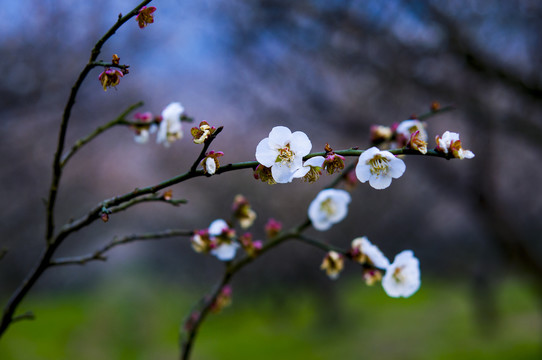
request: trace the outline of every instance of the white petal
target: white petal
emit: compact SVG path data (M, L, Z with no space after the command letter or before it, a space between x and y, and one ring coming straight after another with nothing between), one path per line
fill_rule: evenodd
M380 153L380 150L376 147L372 147L366 150L360 155L358 165L361 163L366 164L367 161L373 158L376 154Z
M273 148L281 148L291 142L291 138L292 134L289 128L282 126L277 126L272 129L269 135L269 146Z
M368 181L370 178L372 174L371 173L371 169L370 165L365 164L360 161L356 166L355 171L356 176L360 182L364 183Z
M295 153L296 156L302 157L310 153L312 146L311 142L306 134L300 131L297 131L292 134L290 145L291 150Z
M393 178L389 175L374 175L370 177L369 182L370 186L378 190L384 189L390 186L392 179Z
M228 229L229 228L227 222L222 219L217 219L212 222L209 227L208 230L210 236L217 236L221 234L224 229Z
M376 245L372 244L367 237L363 237L360 239L361 247L361 251L368 257L375 267L383 269L387 269L390 265L389 261Z
M214 159L209 157L205 160L205 162L206 172L211 175L213 175L216 171L216 163Z
M211 254L217 257L219 260L224 261L228 261L232 260L235 256L237 249L239 246L239 244L234 242L235 243L228 244L224 243L219 246L211 251Z
M264 138L266 139L261 140L257 147L255 155L257 161L263 165L267 167L271 167L275 162L279 153L274 149L269 146L269 138Z
M307 160L303 165L304 166L322 167L325 160L326 159L322 156L316 156Z
M394 178L398 178L402 176L406 169L406 165L402 159L396 158L394 155L394 158L389 162L390 170L389 175Z
M310 170L310 167L308 166L301 166L295 173L294 171L293 177L296 178L301 178L307 174Z
M278 183L287 183L291 182L294 176L294 173L299 169L297 168L292 168L285 164L280 163L276 163L271 167L271 171L273 179Z

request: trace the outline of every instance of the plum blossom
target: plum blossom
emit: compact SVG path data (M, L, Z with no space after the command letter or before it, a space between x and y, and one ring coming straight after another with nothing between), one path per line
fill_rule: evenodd
M328 277L334 280L337 279L340 273L344 267L344 260L342 255L334 251L329 251L326 255L322 263L320 268L325 271Z
M419 288L421 284L420 276L419 261L414 255L411 250L405 250L398 254L391 265L386 270L386 272L382 280L382 285L386 293L391 297L409 297L415 293Z
M419 138L423 141L427 141L428 137L424 124L419 120L415 119L403 120L396 128L397 139L400 146L406 145L411 137L411 135L417 131L419 131Z
M296 173L303 165L303 157L310 153L312 145L306 134L300 131L292 133L289 128L282 126L277 126L272 129L268 137L261 140L257 147L255 156L257 161L265 167L271 168L271 173L273 178L276 183L288 183L292 181Z
M234 232L223 219L217 219L211 223L208 229L209 236L211 236L214 245L210 252L211 254L215 256L220 260L224 261L228 261L232 260L235 256L236 252L239 247L238 243L233 240Z
M350 252L353 259L361 263L368 263L372 265L377 268L383 269L387 269L390 264L388 259L380 250L376 245L372 244L366 236L365 236L354 239L351 244L351 248Z
M348 205L351 200L351 196L347 191L338 189L326 189L321 191L311 203L308 209L308 215L315 229L321 231L328 230L332 225L341 221L345 218L348 212Z
M374 188L379 190L389 187L393 178L399 178L405 171L406 167L403 161L388 151L382 151L375 147L372 147L361 154L355 169L356 177L363 183L369 181L369 184Z
M442 152L445 154L453 153L452 154L455 158L462 159L472 159L475 155L472 151L463 149L459 138L459 134L454 132L447 131L441 136L443 137L437 136L436 139L437 146L436 150Z
M178 102L173 102L168 105L161 113L162 117L158 131L156 140L158 144L164 144L165 147L169 147L174 141L182 138L183 134L181 126L181 116L184 111L184 107Z

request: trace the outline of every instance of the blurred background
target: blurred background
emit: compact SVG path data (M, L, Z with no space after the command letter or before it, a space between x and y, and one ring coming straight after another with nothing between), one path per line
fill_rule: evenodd
M354 189L348 217L327 232L308 231L308 235L346 248L353 238L366 235L391 259L401 250L412 249L421 262L423 288L409 300L390 300L379 286L365 287L359 267L349 263L338 281L330 281L319 268L323 252L299 243L287 243L259 259L234 280L234 306L205 322L195 347L194 358L358 358L403 359L492 358L539 359L542 355L542 220L542 161L542 2L531 0L386 1L178 0L156 2L155 23L141 30L132 19L105 45L99 59L109 61L115 52L130 69L117 88L103 92L95 68L82 87L72 114L66 147L116 116L129 106L143 99L142 110L157 114L172 101L181 101L190 117L224 128L211 149L226 152L220 163L254 160L256 144L277 124L306 132L317 152L328 142L335 150L369 146L369 128L371 124L389 125L426 112L434 100L455 109L427 120L430 140L448 130L460 133L463 146L476 154L475 159L462 161L417 157L406 158L407 172L384 192L361 183ZM71 86L88 59L92 46L118 18L136 5L133 1L0 0L6 21L0 22L0 64L4 71L0 81L1 141L0 195L4 205L0 219L0 247L9 250L0 262L0 298L2 305L37 260L44 245L45 208L58 127ZM0 342L1 359L70 359L74 358L159 359L177 356L177 329L192 304L218 281L223 265L213 258L192 252L187 238L133 243L110 251L108 261L48 270L18 310L34 310L38 320L14 325ZM315 184L268 185L254 180L250 169L187 182L173 187L174 198L186 198L189 204L176 208L163 204L143 204L86 228L68 239L58 251L62 257L89 253L118 236L175 228L184 229L205 228L216 218L229 218L234 195L243 193L259 216L252 229L256 238L264 238L263 226L271 216L290 228L304 221L310 200L334 178L325 175ZM184 124L185 138L166 149L152 140L144 145L134 143L132 130L124 127L113 128L82 149L66 167L58 198L57 224L81 216L104 199L168 179L187 170L202 149L190 141L189 125Z

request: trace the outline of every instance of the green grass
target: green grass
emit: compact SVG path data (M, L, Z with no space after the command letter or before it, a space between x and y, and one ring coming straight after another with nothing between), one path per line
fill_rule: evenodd
M432 359L541 359L542 321L536 299L525 284L510 280L501 286L495 297L498 318L493 321L487 333L476 323L471 294L466 286L425 282L419 292L409 299L392 299L387 297L379 286L370 288L357 281L337 281L338 294L321 297L306 292L278 289L256 295L245 296L235 291L233 306L216 315L211 315L203 325L194 348L193 359L379 359ZM180 322L201 292L187 289L182 290L152 279L138 279L115 281L88 292L76 294L52 294L38 298L32 297L22 305L24 309L32 309L37 315L36 321L22 321L13 325L0 343L0 360L53 359L131 359L178 359L178 330Z

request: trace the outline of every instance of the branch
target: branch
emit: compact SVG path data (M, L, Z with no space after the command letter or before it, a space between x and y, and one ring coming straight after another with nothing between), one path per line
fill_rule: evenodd
M57 146L54 157L52 167L52 178L46 208L46 229L45 231L46 247L40 258L38 263L12 295L5 306L0 324L0 337L4 334L7 329L14 319L13 315L17 307L25 296L49 265L49 262L60 243L67 234L62 238L54 237L55 226L54 215L54 211L62 170L61 159L65 144L66 135L68 124L77 94L83 82L94 65L93 65L101 51L103 45L116 31L121 26L131 18L138 14L139 10L153 0L145 0L123 17L119 16L117 21L95 45L91 52L89 61L83 69L72 87L66 104L63 113L58 136Z
M143 102L139 102L130 106L115 119L97 128L91 133L85 137L77 140L69 152L64 155L61 160L60 166L64 167L69 159L83 146L105 131L117 125L121 125L132 124L124 119L131 112L137 108L143 106Z
M154 195L137 198L131 200L121 205L111 208L106 208L108 214L120 212L125 210L137 204L147 202L164 202L170 204L174 206L178 206L182 204L186 204L188 201L185 199L166 199L165 195Z
M181 360L185 360L189 359L192 347L199 329L202 323L208 315L220 292L225 285L228 284L233 276L244 267L257 258L247 256L234 263L228 263L222 278L218 283L213 291L209 295L205 296L197 303L184 321L180 331ZM258 257L278 245L291 238L295 238L296 236L310 225L310 221L306 220L303 224L297 227L288 232L278 235L274 238L261 249Z
M8 250L7 248L4 248L0 249L0 260L2 260L6 254L7 254Z
M46 240L48 244L52 241L54 230L54 209L60 180L62 172L61 157L63 152L68 124L77 94L83 82L90 71L96 65L93 65L101 51L103 45L124 23L137 14L141 8L153 0L145 0L137 6L125 16L119 18L117 21L95 45L91 52L89 61L84 67L72 88L64 110L60 127L56 151L53 162L53 172L47 205L46 215L47 219L46 228ZM3 330L0 327L0 335Z
M53 266L68 265L84 265L88 262L97 260L104 261L108 259L103 255L113 248L120 245L142 240L156 240L166 238L189 236L193 236L193 231L186 230L170 229L162 232L141 234L125 236L120 238L115 238L108 244L90 254L79 256L54 259L50 261L49 265Z

